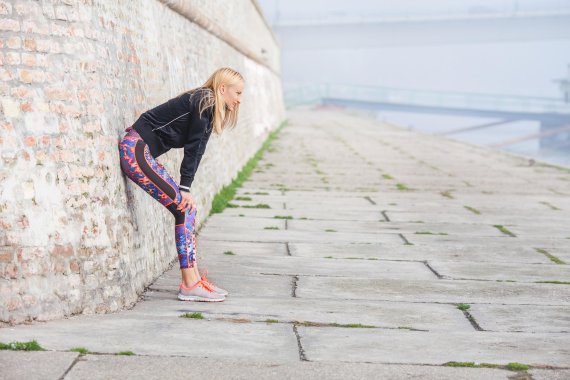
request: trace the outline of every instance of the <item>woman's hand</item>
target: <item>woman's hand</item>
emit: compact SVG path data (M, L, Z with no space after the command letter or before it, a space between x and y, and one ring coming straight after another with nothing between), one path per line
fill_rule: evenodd
M191 210L191 212L195 210L195 202L191 193L182 191L180 193L182 197L181 201L177 207L177 209L183 212L186 212L187 210Z

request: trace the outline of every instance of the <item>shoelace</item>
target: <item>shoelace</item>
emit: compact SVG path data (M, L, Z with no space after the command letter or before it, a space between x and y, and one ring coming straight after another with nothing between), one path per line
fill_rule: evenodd
M208 282L203 280L200 280L200 282L205 289L210 292L214 292L214 290L211 283Z
M208 282L201 279L202 280L197 281L193 286L189 287L190 288L184 286L185 289L190 290L191 290L198 286L202 286L203 288L209 292L214 292L214 290L211 283ZM182 284L181 284L182 286L184 285Z
M204 274L201 278L201 281L208 286L212 288L217 287L214 284L209 281L205 275Z
M208 270L206 269L203 270L203 276L202 274L201 280L210 286L210 287L214 288L217 286L207 279Z

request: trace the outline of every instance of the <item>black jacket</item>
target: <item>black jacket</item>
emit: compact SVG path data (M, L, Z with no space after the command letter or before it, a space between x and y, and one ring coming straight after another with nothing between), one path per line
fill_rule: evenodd
M142 114L133 126L145 142L149 146L151 155L156 158L173 148L184 148L184 157L180 169L180 191L189 191L199 164L212 131L213 107L206 108L200 116L199 111L200 100L211 90L200 88L192 92L174 98Z

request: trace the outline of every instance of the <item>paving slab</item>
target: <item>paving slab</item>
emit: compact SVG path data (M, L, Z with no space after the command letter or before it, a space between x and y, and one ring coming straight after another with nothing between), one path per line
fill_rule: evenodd
M570 361L570 336L566 334L550 334L475 332L429 332L353 329L349 331L319 327L298 327L305 354L309 360L322 361L331 361L338 360L358 362L387 363L402 363L443 364L450 361L500 364L504 365L513 362L535 365L567 366Z
M304 298L332 298L368 300L386 300L411 302L450 303L491 303L529 305L570 305L570 285L548 284L516 283L507 282L442 280L435 281L392 279L335 278L302 276L297 283L297 296Z
M286 243L261 243L239 242L231 242L221 241L202 239L198 238L198 251L200 256L211 257L231 252L237 255L258 256L285 256L289 255L287 245ZM537 257L544 257L544 255L537 255Z
M442 276L446 278L461 279L472 279L514 281L526 282L549 281L569 282L570 278L570 265L558 265L553 263L545 264L526 264L518 263L515 265L509 265L494 263L474 263L443 261L430 261L429 264L434 269Z
M497 246L454 244L426 245L382 244L324 243L291 243L288 250L292 256L309 257L326 257L331 256L336 259L359 258L363 259L429 261L438 260L460 262L495 262L510 263L514 262L523 263L549 264L553 262L546 256L537 252L533 247L516 247L511 245ZM562 257L557 250L552 253Z
M258 232L263 230L267 227L275 227L281 230L285 230L285 220L271 218L263 218L249 217L245 219L228 216L223 216L219 214L216 214L209 217L202 228L210 230L217 229L226 229L245 228Z
M483 329L491 331L518 332L543 333L570 333L570 315L568 306L555 306L511 305L488 304L476 304L469 307L469 312Z
M552 371L554 370L532 369L527 372L532 376L532 380L565 380L570 379L570 369L564 370L558 370Z
M468 331L473 329L469 321L454 305L438 304L379 302L371 302L363 303L357 300L313 299L308 299L289 297L259 297L255 298L239 296L231 294L224 303L216 305L205 303L179 303L175 297L162 293L162 297L155 297L147 299L127 312L130 316L139 315L153 315L157 317L177 316L187 312L201 312L205 318L216 320L227 318L242 319L254 322L264 322L268 320L273 320L282 323L304 322L347 325L348 324L359 324L381 328L395 329L404 328L432 331Z
M36 340L45 349L62 351L77 347L84 347L90 351L102 353L116 353L124 351L131 351L137 354L148 355L170 355L197 356L239 358L252 358L285 361L298 361L299 357L295 334L288 324L243 324L228 322L197 320L175 316L158 318L146 315L132 315L124 312L110 315L83 315L61 320L0 329L0 342Z
M301 209L289 210L281 210L281 211L266 209L253 209L232 208L224 210L224 215L228 216L243 217L262 217L270 219L275 219L275 216L289 216L294 219L306 218L310 220L342 220L365 221L377 221L382 219L383 217L380 209L373 209L371 208L364 211L350 210L341 209L337 210L333 213L328 213L324 214L318 210L305 210Z
M145 379L156 380L185 378L216 379L290 379L329 379L334 380L379 378L388 380L429 379L452 380L478 380L483 378L489 380L507 380L514 372L497 369L475 368L456 368L432 366L397 365L384 365L368 363L351 363L333 362L319 363L301 362L284 364L278 361L260 361L229 359L166 357L134 357L103 355L87 355L72 368L65 380L86 379L96 380L138 377L143 372Z
M437 280L436 276L422 262L354 260L349 266L343 261L322 258L278 257L243 256L234 255L214 258L208 256L205 260L207 265L223 273L235 273L244 275L255 274L266 274L292 276L312 276L372 278L402 278L430 280Z
M206 239L229 241L269 242L311 242L315 241L326 242L343 241L366 242L396 242L400 239L396 233L364 233L329 231L316 232L312 231L272 230L264 230L263 233L244 227L239 228L215 229L205 229L201 231L200 237Z
M30 380L37 380L60 379L76 359L80 353L72 352L34 351L18 351L2 350L0 353L0 377L4 380L19 380L23 379Z

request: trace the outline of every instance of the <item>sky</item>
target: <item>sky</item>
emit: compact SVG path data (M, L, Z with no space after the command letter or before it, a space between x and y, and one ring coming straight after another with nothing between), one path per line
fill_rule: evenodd
M429 90L549 97L561 97L559 86L555 80L570 76L570 0L423 0L375 1L355 0L349 1L325 0L259 0L268 20L273 27L281 46L283 83L285 88L300 84L319 83L344 83Z

